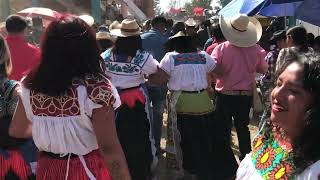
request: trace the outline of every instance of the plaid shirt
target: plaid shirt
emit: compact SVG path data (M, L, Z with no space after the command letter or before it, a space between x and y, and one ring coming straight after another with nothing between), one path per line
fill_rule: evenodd
M268 53L265 59L269 67L267 72L262 79L262 83L272 83L274 80L276 71L277 59L280 51L281 50L275 47Z

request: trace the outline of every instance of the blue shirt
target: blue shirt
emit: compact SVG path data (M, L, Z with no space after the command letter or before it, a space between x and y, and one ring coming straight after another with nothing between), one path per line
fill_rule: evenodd
M165 50L164 45L168 40L168 37L167 37L158 31L153 29L151 29L151 30L141 35L142 41L142 45L143 49L150 53L156 60L160 62L162 58L163 58L165 54Z
M204 47L203 51L207 51L206 50L209 46L213 44L214 41L213 38L209 38L206 42L204 46Z

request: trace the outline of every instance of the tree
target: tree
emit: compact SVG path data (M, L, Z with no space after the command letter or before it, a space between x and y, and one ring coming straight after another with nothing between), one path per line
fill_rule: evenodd
M222 7L226 6L230 1L231 3L231 0L219 0Z
M8 18L6 17L10 15L10 1L8 0L0 0L0 23L1 21L5 21L5 19Z
M155 11L156 16L157 15L160 15L162 13L161 10L160 4L160 0L154 0L154 7L153 7Z
M187 13L187 14L192 15L190 14L194 14L193 11L194 8L197 7L203 8L206 9L212 9L212 7L210 5L212 0L193 0L189 3L186 3L184 7Z

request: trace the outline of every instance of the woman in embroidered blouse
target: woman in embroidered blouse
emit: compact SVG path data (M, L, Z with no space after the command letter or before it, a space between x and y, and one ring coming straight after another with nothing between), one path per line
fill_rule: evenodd
M146 75L152 74L157 72L158 61L154 59L150 53L148 53L142 49L142 40L140 36L140 28L135 20L125 19L122 23L115 26L117 28L111 28L110 33L118 37L113 48L101 54L106 63L106 72L117 89L118 89L122 104L116 111L116 123L119 139L125 154L131 176L133 180L151 180L151 166L153 162L156 162L154 142L151 131L150 124L152 123L150 113L148 94L144 85Z
M215 61L205 51L197 51L193 44L190 36L187 36L181 31L174 36L170 38L175 51L166 54L160 63L160 75L151 75L149 78L150 81L156 83L163 83L168 82L168 89L170 90L168 112L168 121L167 156L172 159L176 169L182 173L186 171L186 176L195 176L200 180L209 180L214 179L211 173L212 163L211 155L212 151L211 143L209 133L210 122L213 118L212 113L214 108L209 95L206 89L208 87L207 78L208 73L217 72ZM181 145L182 154L179 150ZM181 135L181 142L179 137Z
M318 180L320 173L320 147L319 143L320 131L320 58L313 55L307 57L295 51L289 51L285 57L285 62L278 72L276 86L271 93L271 116L267 123L254 140L252 152L246 156L241 163L237 172L237 180L284 179L311 180Z
M0 179L4 180L19 179L33 179L34 177L32 170L31 164L35 164L34 162L36 159L36 149L33 144L30 138L26 139L16 138L10 137L8 133L10 123L15 110L17 104L18 98L17 88L18 82L11 80L7 78L10 73L12 67L11 64L10 54L4 39L0 35L0 90L1 88L0 97L0 147Z
M78 18L65 16L52 22L46 30L42 46L42 54L41 61L38 67L30 72L22 82L20 98L9 132L12 136L26 138L32 136L36 145L41 152L36 173L37 179L56 180L66 179L71 180L110 180L131 179L129 174L124 156L117 137L114 118L114 108L120 104L118 95L109 80L104 76L101 67L102 60L100 56L94 33L86 23Z

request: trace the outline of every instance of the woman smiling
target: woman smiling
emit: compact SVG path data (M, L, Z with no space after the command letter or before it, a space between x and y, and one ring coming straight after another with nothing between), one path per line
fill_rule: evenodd
M279 70L276 85L271 94L271 116L266 125L254 140L252 151L241 163L237 173L237 180L280 179L294 179L309 180L318 179L320 172L320 146L318 142L320 135L320 58L314 55L306 56L302 56L291 50L285 57L285 62Z

